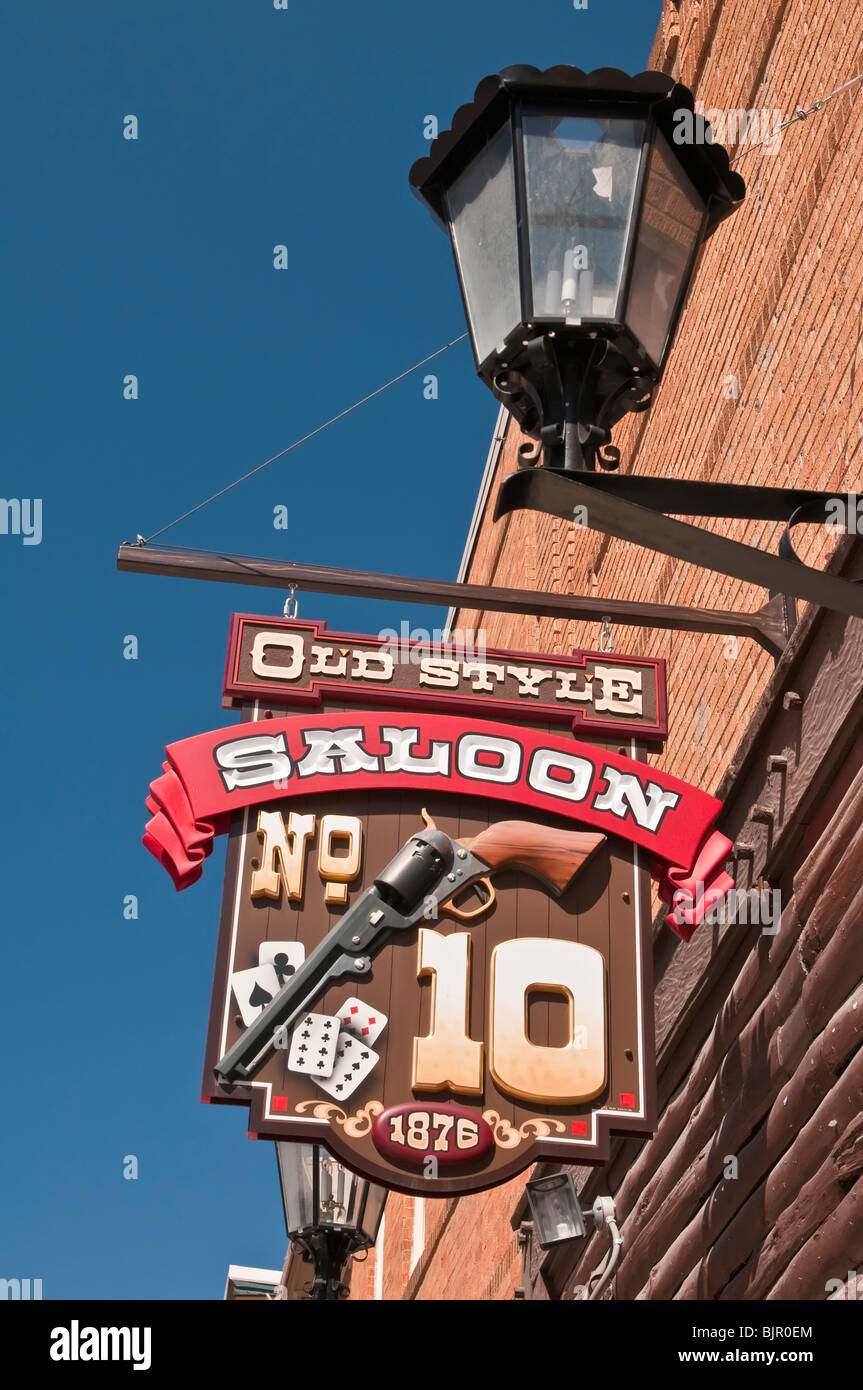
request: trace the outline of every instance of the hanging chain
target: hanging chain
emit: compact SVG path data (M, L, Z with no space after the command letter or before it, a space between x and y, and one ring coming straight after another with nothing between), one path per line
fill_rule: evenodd
M295 596L295 585L290 585L290 594L285 603L283 612L285 617L291 620L297 619L298 613L298 601Z
M604 617L599 643L600 651L604 653L612 653L614 650L614 641L610 625L610 621L608 617Z

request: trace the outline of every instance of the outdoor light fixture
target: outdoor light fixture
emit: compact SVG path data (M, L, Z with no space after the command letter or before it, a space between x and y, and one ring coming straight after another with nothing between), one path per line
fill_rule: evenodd
M526 1193L538 1243L542 1249L548 1249L560 1244L583 1237L587 1233L584 1218L571 1172L567 1170L549 1176L529 1180L526 1185Z
M341 1277L347 1262L355 1252L371 1248L376 1242L388 1190L361 1178L338 1162L321 1146L276 1141L275 1145L287 1235L302 1251L305 1259L314 1264L315 1276L310 1295L313 1300L334 1300L347 1296L347 1288Z
M548 1250L582 1238L587 1234L586 1224L571 1171L565 1170L554 1174L529 1180L525 1188L537 1242L542 1250ZM615 1204L610 1196L599 1196L594 1202L589 1216L596 1232L607 1230L610 1238L610 1247L601 1263L581 1288L580 1297L582 1301L598 1301L610 1282L621 1259L623 1240L617 1225Z
M482 80L474 97L410 172L411 185L450 233L479 374L538 444L549 467L614 468L620 455L609 447L611 426L627 411L645 409L665 364L699 245L742 199L745 185L694 110L692 95L660 72L631 77L611 68L587 74L565 65L543 72L519 65ZM680 108L690 117L690 143L675 143Z
M611 444L611 429L628 412L646 411L665 367L700 246L744 199L745 185L695 106L692 92L660 71L630 76L612 68L586 73L577 68L516 66L486 78L410 172L411 187L450 235L479 375L530 437L518 450L519 470L502 481L494 517L522 508L539 510L768 589L772 600L757 616L782 623L786 639L797 618L790 596L863 617L863 586L802 564L792 549L789 529L800 521L827 523L844 494L688 480L679 475L686 460L671 459L660 477L617 473L621 452ZM676 519L684 515L786 522L778 556Z

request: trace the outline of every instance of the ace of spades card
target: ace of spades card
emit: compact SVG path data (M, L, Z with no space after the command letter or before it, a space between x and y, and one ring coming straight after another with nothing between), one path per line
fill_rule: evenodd
M231 986L244 1026L249 1026L272 1000L278 992L280 985L276 970L270 962L255 967L235 972L231 977Z

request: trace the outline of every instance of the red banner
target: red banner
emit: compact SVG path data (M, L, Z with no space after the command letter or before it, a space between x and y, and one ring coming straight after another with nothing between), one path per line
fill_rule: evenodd
M734 885L723 869L732 842L712 828L722 804L696 787L640 762L577 741L520 726L475 719L394 711L357 711L353 713L305 713L250 723L205 733L169 746L162 776L151 784L145 845L167 869L179 891L197 880L217 834L226 832L232 813L251 805L344 788L428 790L503 800L570 817L579 823L631 841L648 851L662 900L676 908L665 920L686 941L710 907Z

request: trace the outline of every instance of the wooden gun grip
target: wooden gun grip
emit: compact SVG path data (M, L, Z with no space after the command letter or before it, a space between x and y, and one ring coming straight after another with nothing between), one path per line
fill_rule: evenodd
M560 896L583 865L606 839L604 834L593 832L567 831L523 821L503 821L492 825L470 841L461 842L476 856L484 861L494 871L506 868L520 868L543 881L555 896Z

